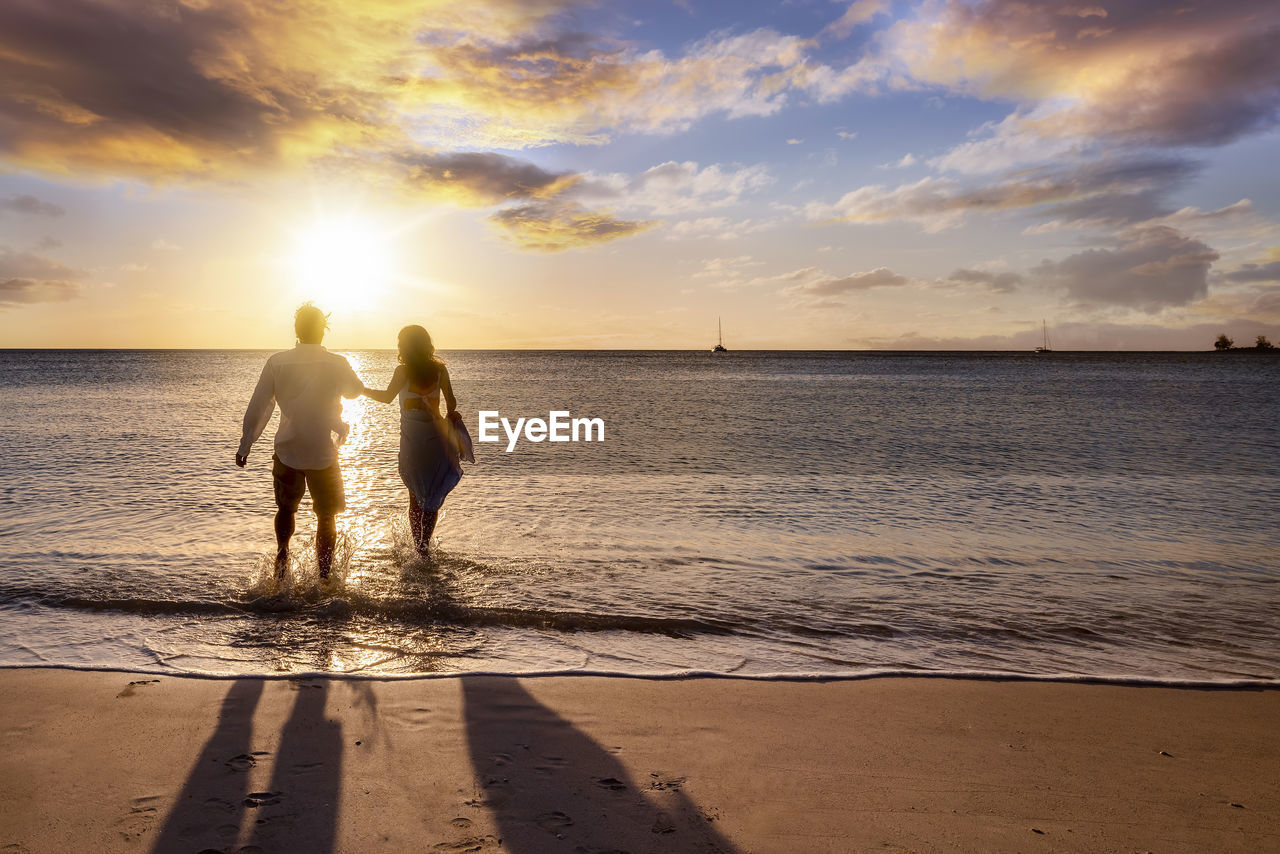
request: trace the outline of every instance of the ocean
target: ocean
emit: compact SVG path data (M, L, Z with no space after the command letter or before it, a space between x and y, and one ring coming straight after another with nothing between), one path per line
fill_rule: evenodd
M267 351L12 351L0 355L0 665L96 668L219 676L317 673L404 676L474 672L835 677L890 672L1212 682L1280 679L1280 360L1207 354L1013 353L460 351L443 354L473 438L480 409L514 420L560 411L604 421L603 442L476 443L476 461L445 504L431 561L413 554L397 466L398 412L364 398L344 403L351 434L340 452L347 492L336 583L318 586L311 548L315 520L304 500L289 580L272 580L271 424L242 471L233 464L243 413ZM396 364L393 351L341 351L369 386L384 386Z

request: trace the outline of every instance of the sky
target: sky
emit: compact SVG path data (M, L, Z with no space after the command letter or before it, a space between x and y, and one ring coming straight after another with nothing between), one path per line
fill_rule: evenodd
M330 313L330 348L392 348L401 325L424 324L440 348L708 348L720 318L729 349L1031 349L1046 325L1054 349L1206 350L1221 332L1248 346L1261 334L1280 342L1280 12L1274 0L1075 2L833 0L580 2L569 0L272 0L8 0L0 6L0 347L288 348L294 308L309 299Z

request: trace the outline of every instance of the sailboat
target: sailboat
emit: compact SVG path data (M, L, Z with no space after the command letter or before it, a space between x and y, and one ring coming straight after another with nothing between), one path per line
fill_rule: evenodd
M1050 348L1047 336L1047 323L1042 318L1042 323L1043 345L1035 348L1034 353L1049 353L1053 350Z
M718 342L712 350L713 353L724 353L729 351L723 346L722 326L719 316L717 320L718 332Z

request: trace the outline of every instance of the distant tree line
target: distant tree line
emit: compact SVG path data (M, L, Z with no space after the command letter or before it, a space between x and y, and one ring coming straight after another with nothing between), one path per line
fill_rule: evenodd
M1277 349L1265 335L1257 335L1255 346L1251 348L1245 347L1238 348L1234 346L1234 341L1225 334L1220 334L1216 340L1214 346L1216 351L1241 350L1270 351Z

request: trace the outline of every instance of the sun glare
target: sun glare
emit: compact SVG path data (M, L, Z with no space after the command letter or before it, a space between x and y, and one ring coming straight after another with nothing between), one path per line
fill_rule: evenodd
M326 310L356 309L367 306L379 296L394 275L394 262L390 235L366 219L351 217L320 220L294 233L294 242L289 261L300 297L313 301Z

